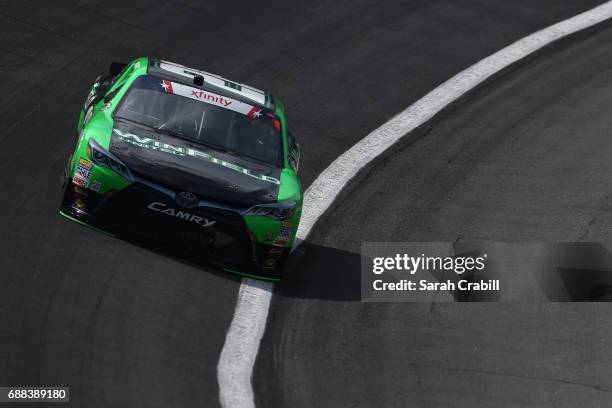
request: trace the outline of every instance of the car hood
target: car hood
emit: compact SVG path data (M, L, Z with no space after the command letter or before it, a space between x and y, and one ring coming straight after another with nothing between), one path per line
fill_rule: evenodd
M138 177L163 186L176 192L185 191L193 193L203 199L232 205L249 206L255 204L276 202L278 195L281 169L265 165L219 151L164 133L123 121L116 121L113 128L109 151L119 159Z

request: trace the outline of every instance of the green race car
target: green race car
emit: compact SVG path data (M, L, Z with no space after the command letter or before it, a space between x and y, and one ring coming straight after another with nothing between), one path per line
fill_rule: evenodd
M279 279L295 237L301 214L302 190L297 174L301 152L296 141L288 131L283 104L269 93L198 70L154 58L139 58L128 64L111 63L108 75L97 78L85 102L78 123L78 140L62 177L64 192L59 213L65 217L113 234L141 236L222 265L226 270L260 278Z

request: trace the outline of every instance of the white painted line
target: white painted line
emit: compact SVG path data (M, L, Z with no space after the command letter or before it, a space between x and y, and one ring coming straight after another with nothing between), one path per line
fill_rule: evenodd
M306 238L317 221L329 208L339 193L357 173L407 134L430 119L448 105L483 82L491 76L556 40L597 24L612 17L612 0L595 8L531 34L504 48L464 70L442 84L365 137L329 165L305 192L304 206L294 249ZM255 406L251 378L260 342L265 330L273 284L243 278L233 319L228 331L217 368L221 404L223 408L251 408Z
M254 407L254 397L251 382L251 376L261 339L264 333L273 287L272 283L248 278L243 278L239 291L238 297L233 319L229 328L217 367L218 379L220 394L220 402L222 407L238 407L243 408Z

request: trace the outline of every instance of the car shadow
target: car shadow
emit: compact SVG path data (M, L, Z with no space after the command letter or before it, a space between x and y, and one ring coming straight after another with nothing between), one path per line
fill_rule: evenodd
M154 240L135 235L127 234L115 235L115 238L127 243L152 252L158 255L182 264L220 277L239 282L242 277L238 275L222 269L229 266L218 261L198 254L192 251L182 250L176 247L165 245Z
M290 257L286 266L283 279L275 284L272 290L278 296L294 298L349 302L360 302L362 293L361 269L363 258L360 254L305 241L300 244ZM548 262L541 272L536 272L534 283L540 287L544 296L540 299L516 299L512 301L565 302L575 302L612 301L612 254L601 243L559 243L552 246L547 250ZM184 264L239 283L242 276L223 270L228 265L193 253L166 246L154 241L136 236L118 236L119 239ZM467 296L457 293L450 293L456 302L494 302L499 301L497 296L474 294ZM488 277L475 275L469 279L479 279Z
M304 298L339 301L361 301L361 281L360 272L362 256L358 254L334 248L321 246L305 240L292 254L285 269L285 278L275 286L274 291L276 295L287 297Z

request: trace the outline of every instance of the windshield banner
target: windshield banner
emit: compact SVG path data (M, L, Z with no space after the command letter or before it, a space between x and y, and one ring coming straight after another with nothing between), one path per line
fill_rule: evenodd
M261 111L262 109L234 99L221 95L167 80L163 80L160 84L165 92L178 95L231 110L245 115L251 118L256 118L262 116Z

